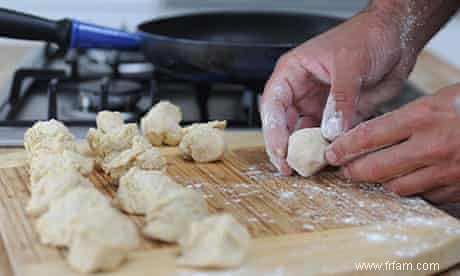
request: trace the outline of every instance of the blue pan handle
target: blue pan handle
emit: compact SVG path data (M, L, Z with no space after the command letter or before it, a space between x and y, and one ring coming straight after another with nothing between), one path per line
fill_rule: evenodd
M52 42L63 48L95 48L121 50L135 50L139 48L145 34L141 33L132 33L119 30L67 19L55 21L35 16L6 9L0 9L0 36L18 39L42 41Z
M137 50L139 47L143 39L144 34L137 32L138 33L133 33L86 23L74 20L72 20L69 48L96 48L105 49L128 50Z

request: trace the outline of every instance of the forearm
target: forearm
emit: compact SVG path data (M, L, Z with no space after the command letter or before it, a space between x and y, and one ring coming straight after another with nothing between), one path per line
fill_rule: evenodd
M368 6L367 11L375 13L378 17L383 18L383 21L397 28L400 35L401 45L404 51L415 52L419 52L426 44L460 7L460 1L456 0L372 0Z

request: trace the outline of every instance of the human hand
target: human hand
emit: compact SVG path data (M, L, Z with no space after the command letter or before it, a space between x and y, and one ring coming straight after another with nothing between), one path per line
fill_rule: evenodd
M460 118L455 107L456 97L460 95L460 84L440 90L436 95L423 97L397 110L361 124L334 141L326 153L326 160L333 165L342 166L342 174L348 179L359 182L380 182L385 183L385 187L402 196L421 195L433 203L447 203L460 202Z
M266 149L271 161L283 175L288 175L292 172L286 161L288 138L295 129L318 126L321 121L326 101L328 101L324 114L323 133L331 141L339 134L366 118L374 111L376 106L390 99L398 93L412 68L416 58L414 52L402 50L399 26L393 25L387 16L377 15L372 11L365 11L343 24L305 43L283 55L278 62L271 77L267 83L261 101L261 113ZM328 100L329 91L332 96Z

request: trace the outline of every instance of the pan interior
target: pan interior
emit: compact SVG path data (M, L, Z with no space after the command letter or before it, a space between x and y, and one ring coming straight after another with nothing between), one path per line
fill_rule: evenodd
M277 13L237 12L216 12L181 16L156 20L144 23L139 26L139 30L152 34L164 36L173 39L184 39L197 41L239 44L289 44L296 45L339 24L341 20L337 18L307 14Z

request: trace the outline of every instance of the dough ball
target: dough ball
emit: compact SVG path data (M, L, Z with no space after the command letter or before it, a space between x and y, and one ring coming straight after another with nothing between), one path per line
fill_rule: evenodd
M94 167L94 163L93 159L85 157L75 152L65 150L61 153L52 153L45 151L39 151L31 158L30 165L30 174L31 184L33 185L39 181L42 177L51 172L57 170L61 170L66 169L71 170L75 170L82 175L87 176L92 172Z
M93 153L99 158L98 161L100 162L107 156L115 152L120 152L127 149L131 148L133 139L134 137L139 135L139 131L136 124L125 124L117 128L112 131L105 133L98 129L91 128L88 132L87 139L89 146Z
M101 271L108 271L113 270L119 266L126 257L128 252L139 246L140 240L137 229L133 222L111 207L102 207L87 212L81 218L79 223L75 225L67 259L71 267L80 272L87 273Z
M34 155L37 151L60 152L67 150L75 151L76 145L74 136L70 132L62 123L53 119L49 121L39 121L26 131L24 137L24 146L29 155Z
M209 216L200 221L192 222L184 236L179 239L179 243L181 250L181 257L179 257L178 262L180 265L196 267L219 268L238 267L242 262L246 255L249 246L250 236L246 228L242 225L229 214Z
M179 189L184 188L162 172L149 170L144 170L134 167L128 171L125 175L121 177L119 186L116 197L116 204L124 211L131 214L144 214L150 209L150 205L159 200L170 192Z
M110 132L115 131L124 125L124 121L122 117L121 113L117 112L106 111L102 111L97 114L96 121L97 129L105 133L109 133Z
M110 203L107 198L95 189L91 187L87 187L79 186L66 193L64 196L52 201L47 212L40 217L36 223L36 229L39 235L41 243L48 245L61 246L65 246L69 244L76 225L82 221L82 217L92 214L97 208L111 208Z
M87 179L82 176L75 170L67 168L63 169L56 168L55 170L42 177L40 180L31 187L31 197L26 208L27 213L30 215L37 216L42 214L47 211L51 201L55 200L63 196L68 192L80 185L89 187L91 184Z
M152 202L151 208L147 213L146 220L147 224L143 230L143 234L151 238L168 242L176 242L186 231L191 222L201 219L209 215L207 204L201 193L189 189L184 188L178 189L166 195L159 200Z
M311 176L327 165L324 155L329 143L323 138L320 128L307 128L296 131L289 137L289 143L287 161L288 163L296 172L305 177Z
M186 159L192 159L197 162L211 162L219 160L223 157L225 150L225 145L224 134L222 130L204 125L196 126L192 128L186 133L181 142L179 146L180 151Z
M154 148L143 136L135 136L132 143L132 147L121 152L116 152L107 157L102 163L102 168L106 174L112 178L117 183L118 179L126 173L130 168L135 167L141 168L147 170L163 170L166 166L166 159L162 156L160 151L158 148Z
M226 120L222 121L215 120L207 123L195 123L188 126L184 128L184 131L183 131L185 134L195 129L200 127L207 126L213 128L224 130L225 129L227 125L227 121Z
M159 146L163 144L173 146L178 145L182 137L182 129L179 124L182 119L182 114L179 108L167 101L161 101L152 108L141 120L141 127L144 135L152 145Z

